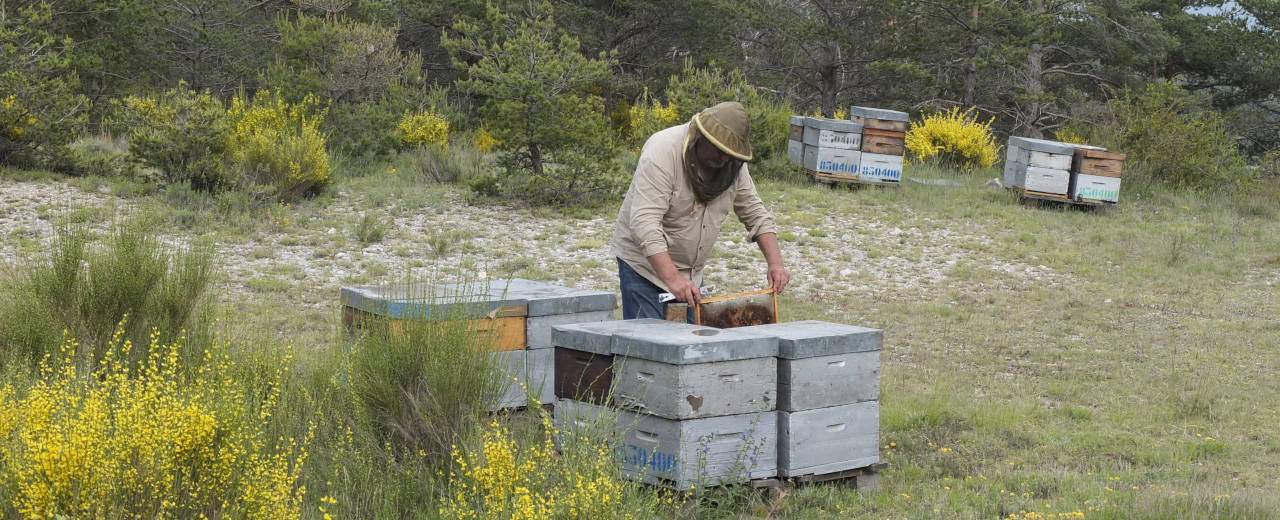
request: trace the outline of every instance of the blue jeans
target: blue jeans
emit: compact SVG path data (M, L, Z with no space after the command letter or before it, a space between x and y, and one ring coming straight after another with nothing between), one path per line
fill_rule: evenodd
M622 303L622 319L635 319L644 318L665 319L665 305L659 302L658 295L666 291L651 282L639 274L624 261L618 257L619 275ZM693 310L689 308L686 315L686 322L693 323Z

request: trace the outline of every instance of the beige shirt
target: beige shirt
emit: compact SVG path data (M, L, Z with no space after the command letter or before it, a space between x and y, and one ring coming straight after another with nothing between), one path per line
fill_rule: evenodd
M659 131L649 138L643 148L629 189L620 209L612 244L613 253L645 278L662 288L667 289L648 260L649 256L666 251L681 274L700 286L702 282L702 273L723 222L731 209L745 226L749 240L754 241L760 234L777 232L772 214L765 208L744 163L735 181L727 190L705 205L698 203L682 166L689 125L684 124Z

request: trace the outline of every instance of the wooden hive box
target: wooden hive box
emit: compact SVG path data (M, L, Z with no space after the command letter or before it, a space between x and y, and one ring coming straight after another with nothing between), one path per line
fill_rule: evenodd
M789 140L792 141L803 142L804 136L805 116L793 115L789 117Z
M1120 178L1122 175L1124 162L1127 158L1126 154L1096 149L1077 148L1073 153L1072 171L1088 175Z
M747 482L752 479L771 478L777 475L777 415L772 412L765 412L682 420L673 420L637 412L609 410L602 406L576 401L558 400L554 412L557 428L564 432L590 431L602 421L609 421L621 439L620 453L625 477L685 491L695 487Z
M865 107L854 106L849 109L851 121L862 126L867 129L884 130L894 132L907 132L909 117L906 112Z
M905 148L905 132L900 132L868 128L863 131L862 150L865 153L870 153L895 156L903 156Z

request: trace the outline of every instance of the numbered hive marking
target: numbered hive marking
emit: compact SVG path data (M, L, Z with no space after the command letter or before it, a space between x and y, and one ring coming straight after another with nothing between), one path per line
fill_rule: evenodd
M869 129L882 130L897 132L906 132L909 119L907 113L903 112L890 110L856 106L849 109L850 120Z
M879 461L879 406L877 401L863 402L795 412L778 411L778 474L785 477L830 473L869 466Z
M864 181L870 181L886 183L901 181L904 161L902 155L888 155L862 152L859 178Z
M879 393L880 352L883 335L882 330L813 320L749 327L745 329L762 334L776 335L779 339L778 409L786 411L794 411L833 406L878 399Z
M1118 202L1121 179L1118 177L1089 175L1081 173L1073 174L1071 199L1082 201L1089 201Z
M803 138L804 144L820 148L830 148L856 151L860 149L862 138L862 126L849 121L811 117L806 117Z
M804 145L804 165L807 169L826 174L856 177L859 173L861 157L861 152L846 149L822 148Z
M677 365L635 358L618 358L615 374L616 385L614 403L621 407L670 419L689 419L775 410L778 385L777 359L772 356L749 359L693 364Z
M605 421L615 424L621 440L619 454L623 462L623 474L636 480L687 490L693 487L745 482L749 480L774 477L777 473L777 412L767 412L684 420L673 420L626 411L613 411L597 405L569 400L558 400L555 409L556 422L563 431L590 431L594 424Z

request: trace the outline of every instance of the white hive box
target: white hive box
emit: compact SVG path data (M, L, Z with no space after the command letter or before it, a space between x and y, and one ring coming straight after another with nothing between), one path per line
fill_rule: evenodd
M1117 177L1101 176L1075 173L1071 190L1071 198L1075 200L1090 201L1118 202L1118 197L1121 179Z
M776 405L777 377L776 358L778 341L776 337L735 329L718 329L675 322L666 323L614 334L611 349L615 357L613 375L615 390L614 402L626 408L670 419L686 419L774 410Z
M1076 149L1086 149L1101 150L1101 148L1085 145L1019 137L1009 137L1007 145L1004 179L1007 186L1044 194L1055 195L1068 198L1072 179L1071 166Z
M858 179L869 182L890 183L901 182L904 159L901 155L891 155L862 152Z
M795 411L814 409L878 399L880 387L880 358L883 330L812 320L754 326L738 329L778 337L778 410Z
M861 152L846 149L826 148L804 145L804 167L809 170L820 173L842 176L856 177L859 173L861 157Z
M794 412L778 411L778 474L786 478L807 475L819 475L866 467L879 462L879 401L866 401L858 403Z
M777 413L767 412L682 420L671 420L647 414L622 411L613 412L593 404L562 399L556 402L554 415L559 428L565 431L575 431L602 419L615 421L621 442L620 452L624 475L637 480L686 490L692 487L744 482L753 479L774 477L777 473Z
M832 148L856 151L860 150L862 135L862 126L851 121L811 117L806 117L805 122L803 140L805 145L821 148Z

